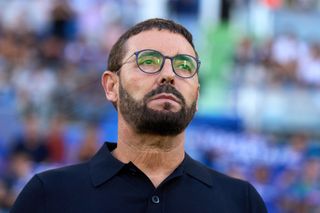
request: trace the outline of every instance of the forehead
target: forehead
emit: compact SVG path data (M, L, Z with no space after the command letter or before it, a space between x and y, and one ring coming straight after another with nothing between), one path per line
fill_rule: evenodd
M178 54L187 54L195 56L195 52L193 48L189 42L182 35L165 30L151 29L153 30L144 31L128 39L126 46L127 52L128 55L140 50L147 49L154 49L161 52L166 55L172 56Z

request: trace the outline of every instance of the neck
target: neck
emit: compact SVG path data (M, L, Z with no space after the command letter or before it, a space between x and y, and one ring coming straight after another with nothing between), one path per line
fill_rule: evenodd
M184 157L184 144L185 136L184 132L178 135L174 136L166 136L146 134L139 134L132 130L128 125L119 123L118 138L118 143L117 148L113 152L114 157L121 161L125 163L131 162L147 175L154 185L156 187L177 168L179 164L183 161Z

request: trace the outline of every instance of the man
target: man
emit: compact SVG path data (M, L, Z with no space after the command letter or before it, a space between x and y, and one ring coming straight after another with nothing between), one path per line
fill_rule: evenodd
M111 50L108 65L108 70L102 75L102 83L107 99L113 103L118 113L118 144L106 143L89 162L41 173L34 176L19 196L11 212L15 213L20 212L95 212L140 213L144 212L185 213L224 213L262 213L266 212L263 201L256 191L249 183L231 178L207 168L187 155L184 150L185 130L197 109L197 103L199 95L199 85L198 74L200 63L192 41L192 36L184 27L171 21L162 19L150 19L134 26L121 36Z

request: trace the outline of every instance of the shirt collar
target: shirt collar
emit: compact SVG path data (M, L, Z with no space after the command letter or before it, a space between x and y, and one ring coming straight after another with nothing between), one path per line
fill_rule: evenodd
M199 162L194 160L186 153L185 154L185 158L182 164L184 171L194 178L209 186L212 186L213 184L212 176L211 176L209 168L206 167Z
M95 187L96 187L108 180L121 170L121 169L125 164L121 162L112 156L111 151L116 148L116 144L114 143L110 143L106 142L94 156L89 162L89 169L92 182Z
M89 169L92 182L95 187L100 185L108 180L120 171L125 165L125 164L121 162L112 156L111 151L116 148L117 144L111 143L106 142L94 156L89 162ZM213 185L211 176L208 168L193 159L185 152L185 157L181 165L184 171L194 178L209 186Z

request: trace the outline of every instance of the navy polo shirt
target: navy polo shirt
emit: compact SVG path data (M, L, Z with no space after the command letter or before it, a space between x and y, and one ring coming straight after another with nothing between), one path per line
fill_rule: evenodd
M11 211L13 213L61 213L68 212L80 213L84 212L89 213L198 213L263 213L267 212L263 201L252 185L247 182L229 177L208 168L196 161L186 154L183 161L172 174L168 177L156 188L144 173L132 163L125 164L119 161L111 155L110 151L115 148L117 144L105 143L95 156L88 162L80 164L47 171L34 176L25 187L18 197Z

